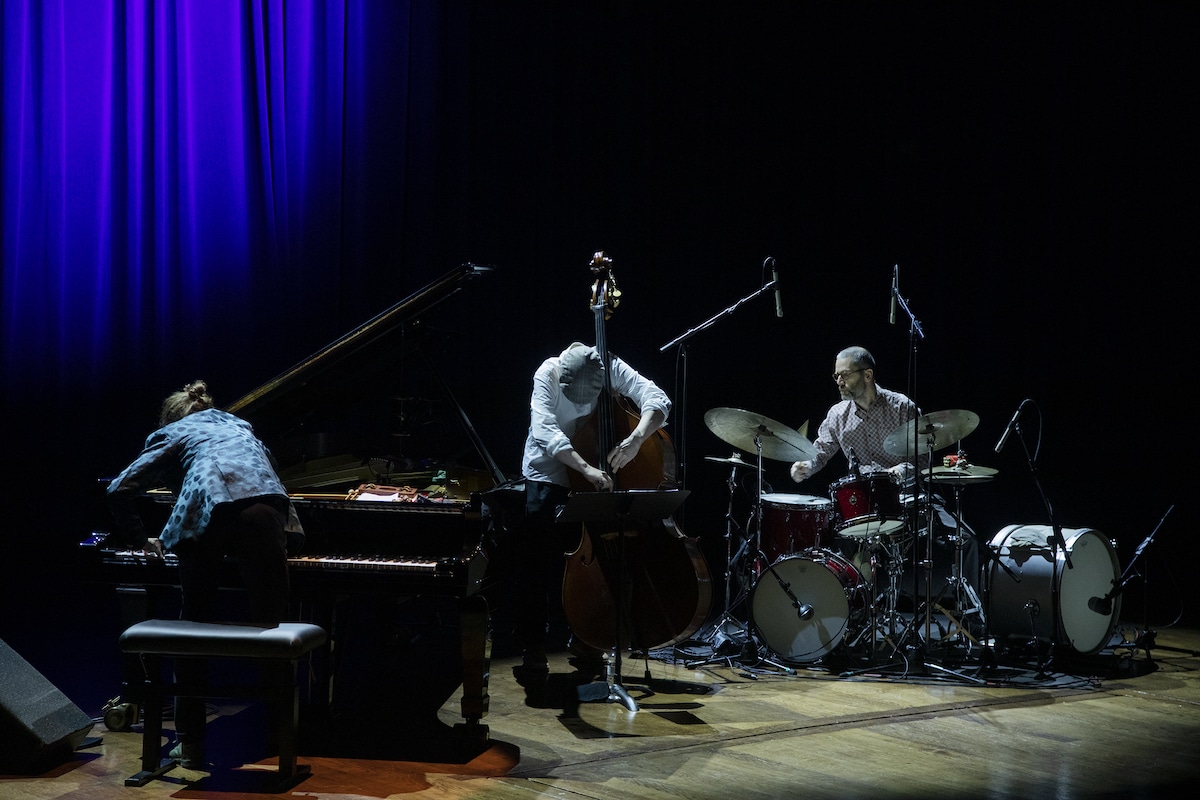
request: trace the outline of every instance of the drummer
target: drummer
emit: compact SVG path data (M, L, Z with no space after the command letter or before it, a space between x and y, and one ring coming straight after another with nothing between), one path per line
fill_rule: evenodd
M916 417L918 412L915 404L903 394L879 386L875 379L875 360L865 348L852 345L836 355L833 379L843 400L830 409L820 426L814 445L817 453L813 459L795 462L790 469L791 477L798 483L819 471L841 450L853 466L865 473L888 472L901 487L912 483L914 467L901 456L893 456L884 451L884 441L887 436Z
M837 353L833 376L842 400L830 408L818 431L814 446L816 453L814 459L795 462L790 469L791 476L798 484L821 470L840 450L850 462L850 472L861 474L889 474L902 490L916 495L914 465L903 455L892 455L885 450L884 443L888 436L917 417L919 413L915 403L904 394L878 385L875 374L875 361L871 353L861 346L851 346ZM941 589L954 557L953 548L947 543L946 536L954 532L956 522L937 497L933 497L935 532L932 585L935 594ZM964 578L977 590L979 573L977 546L973 536L964 536ZM921 454L917 460L921 470L927 469L929 455ZM916 587L910 585L905 589L916 594ZM857 547L859 543L847 543L847 547Z

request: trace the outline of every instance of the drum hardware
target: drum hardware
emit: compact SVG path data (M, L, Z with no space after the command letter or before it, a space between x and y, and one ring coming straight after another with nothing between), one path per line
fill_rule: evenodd
M731 581L734 565L744 552L747 543L746 532L735 520L733 514L734 497L737 486L737 469L751 467L735 452L728 458L706 457L707 461L730 465L730 470L727 482L729 497L725 519L726 565L725 569L724 606L722 613L709 635L700 638L712 647L714 657L698 662L689 662L690 667L725 661L730 667L732 656L725 645L733 645L735 654L743 651L749 637L749 628L732 615ZM732 545L736 526L740 542L736 555Z
M954 517L955 523L954 540L955 554L950 578L935 602L935 607L952 622L953 628L942 640L946 641L961 634L974 644L980 644L963 623L969 617L977 615L986 628L986 616L979 596L964 575L963 561L965 537L962 507L962 494L964 486L992 480L999 471L995 469L970 465L960 447L952 467L933 467L930 478L934 483L950 485L954 488L955 506ZM948 589L953 591L954 606L957 617L951 614L940 604Z
M885 439L884 448L886 452L912 461L923 445L928 461L927 481L932 490L934 482L933 452L953 444L959 444L961 459L961 439L974 430L978 423L978 415L961 409L919 415L894 431ZM940 611L949 619L954 627L943 641L957 634L958 629L963 629L960 621L949 614L932 596L932 585L934 514L930 513L926 521L926 537L924 559L916 565L924 569L925 597L923 603L917 608L909 625L893 648L893 657L921 620L925 621L923 643L931 643L934 611ZM961 573L962 539L956 536L956 554L951 583L957 589L963 585ZM927 668L974 683L985 683L981 679L960 673L925 659L924 663ZM961 512L956 517L956 534L961 533ZM919 518L919 502L914 504L914 518ZM921 486L918 473L917 498L921 496ZM982 604L978 606L982 616Z
M903 540L895 537L890 537L877 540L870 540L860 545L860 552L867 551L868 575L859 564L854 563L870 588L868 618L870 622L850 644L850 649L857 647L864 638L869 636L869 658L873 663L877 657L880 642L895 647L895 637L903 628L900 618L898 604L900 579L904 572ZM877 585L880 561L876 552L884 552L888 582L887 587L880 591Z

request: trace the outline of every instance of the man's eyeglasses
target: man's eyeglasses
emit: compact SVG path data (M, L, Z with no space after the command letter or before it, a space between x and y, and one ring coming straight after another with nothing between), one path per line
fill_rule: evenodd
M860 369L848 370L844 370L840 372L834 373L832 377L835 382L847 380L850 375L864 371L870 368L858 368Z

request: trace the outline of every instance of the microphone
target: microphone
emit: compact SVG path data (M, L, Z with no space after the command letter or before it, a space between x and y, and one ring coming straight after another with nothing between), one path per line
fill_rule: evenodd
M1113 588L1103 597L1094 596L1088 599L1087 606L1091 611L1103 615L1111 615L1114 606L1113 599L1123 591L1125 581L1114 584Z
M805 603L798 603L796 607L798 612L799 619L804 620L810 619L814 613L814 607Z
M889 323L894 325L896 321L896 313L898 289L898 263L894 268L891 295Z
M1000 453L1009 436L1014 429L1018 422L1019 418L1026 403L1030 402L1027 397L1021 403L1006 427L1001 437L995 446L994 451L997 455Z
M768 261L771 265L772 275L772 279L774 286L774 292L776 311L776 316L782 319L783 315L781 293L777 268L775 258L768 256L764 263L764 268Z
M1112 613L1113 603L1112 598L1092 597L1087 600L1087 607L1094 612L1106 616Z

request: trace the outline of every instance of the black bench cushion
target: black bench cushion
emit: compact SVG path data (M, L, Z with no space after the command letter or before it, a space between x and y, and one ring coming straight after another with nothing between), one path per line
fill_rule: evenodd
M182 620L148 620L135 624L122 633L119 641L122 652L152 654L167 656L198 656L276 659L296 659L326 642L326 633L322 627L308 623L284 622L275 627L219 623L205 623Z

